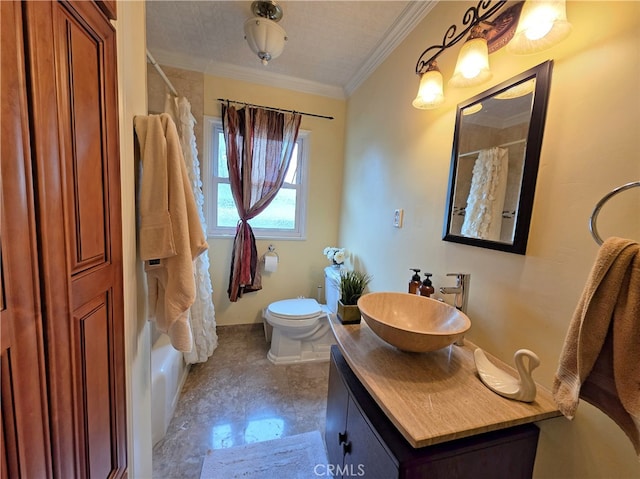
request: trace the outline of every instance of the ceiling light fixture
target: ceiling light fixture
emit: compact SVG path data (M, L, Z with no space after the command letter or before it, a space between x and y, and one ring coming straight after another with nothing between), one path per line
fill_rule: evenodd
M251 11L255 16L247 20L244 24L244 29L245 37L251 50L261 59L262 63L266 66L270 60L277 58L283 51L287 37L285 30L277 23L283 18L283 12L281 7L273 1L254 1L251 5Z
M445 33L441 44L429 47L421 54L416 65L415 72L421 78L418 94L411 104L418 109L435 109L444 102L443 83L442 76L436 62L437 57L470 34L460 51L454 73L448 84L453 87L467 87L483 83L491 78L488 55L507 45L508 52L520 54L534 53L549 48L567 37L571 30L571 24L567 21L565 0L531 0L517 2L498 15L494 20L489 20L504 7L507 1L480 0L477 5L468 8L463 17L462 29L459 34L457 25L451 25Z

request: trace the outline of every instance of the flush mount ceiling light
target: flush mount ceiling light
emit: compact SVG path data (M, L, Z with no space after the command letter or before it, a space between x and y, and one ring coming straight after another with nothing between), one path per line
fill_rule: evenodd
M247 20L244 25L244 29L245 37L251 50L258 55L265 67L270 60L277 58L282 53L287 37L285 30L278 23L283 18L283 12L281 7L273 1L254 1L251 6L252 13L256 16Z
M499 1L494 3L490 0L480 0L477 5L469 8L464 14L462 28L459 34L457 25L451 25L445 33L441 44L429 47L421 54L416 65L415 72L421 79L418 94L412 103L414 107L421 109L435 109L444 102L443 79L436 62L439 55L469 35L460 52L454 73L448 84L453 87L467 87L483 83L491 78L488 55L507 45L507 51L519 54L533 53L549 48L568 36L572 27L567 20L565 0L531 0L516 2L492 20L508 1Z

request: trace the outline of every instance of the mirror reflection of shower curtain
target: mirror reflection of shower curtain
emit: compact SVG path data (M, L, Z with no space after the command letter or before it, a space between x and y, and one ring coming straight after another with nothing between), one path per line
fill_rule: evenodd
M212 286L209 269L209 253L205 252L197 257L194 263L194 270L196 285L196 298L190 309L189 316L193 340L193 347L191 352L183 354L187 364L205 362L212 354L218 344L216 328L215 311L212 299ZM194 131L195 119L191 112L191 105L185 97L175 97L167 95L165 103L165 112L172 116L177 127L189 178L196 203L201 224L205 233L207 229L204 214L204 199L200 171L200 165Z
M465 210L465 214L461 232L462 236L494 241L500 241L502 221L502 215L504 207L507 186L508 166L508 150L498 147L494 147L489 149L481 150L474 164L470 190Z

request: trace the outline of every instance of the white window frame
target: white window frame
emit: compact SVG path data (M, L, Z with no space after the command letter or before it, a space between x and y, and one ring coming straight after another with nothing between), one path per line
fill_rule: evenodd
M204 209L207 226L207 237L227 238L235 236L236 227L217 227L217 201L218 183L229 183L228 178L218 178L217 173L218 132L222 130L222 118L204 116L204 159L202 167L203 177L203 189L205 201ZM307 185L309 158L310 132L305 130L299 130L298 139L298 184L284 183L283 188L296 189L296 200L295 229L260 228L252 226L253 233L257 239L269 239L302 240L306 239L306 221L308 189Z

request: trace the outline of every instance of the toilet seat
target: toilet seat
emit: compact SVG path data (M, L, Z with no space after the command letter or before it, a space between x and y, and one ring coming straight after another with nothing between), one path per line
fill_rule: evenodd
M277 301L269 305L267 310L271 318L275 318L283 320L296 321L315 319L325 314L316 300L311 298L299 298L297 299L290 299Z

